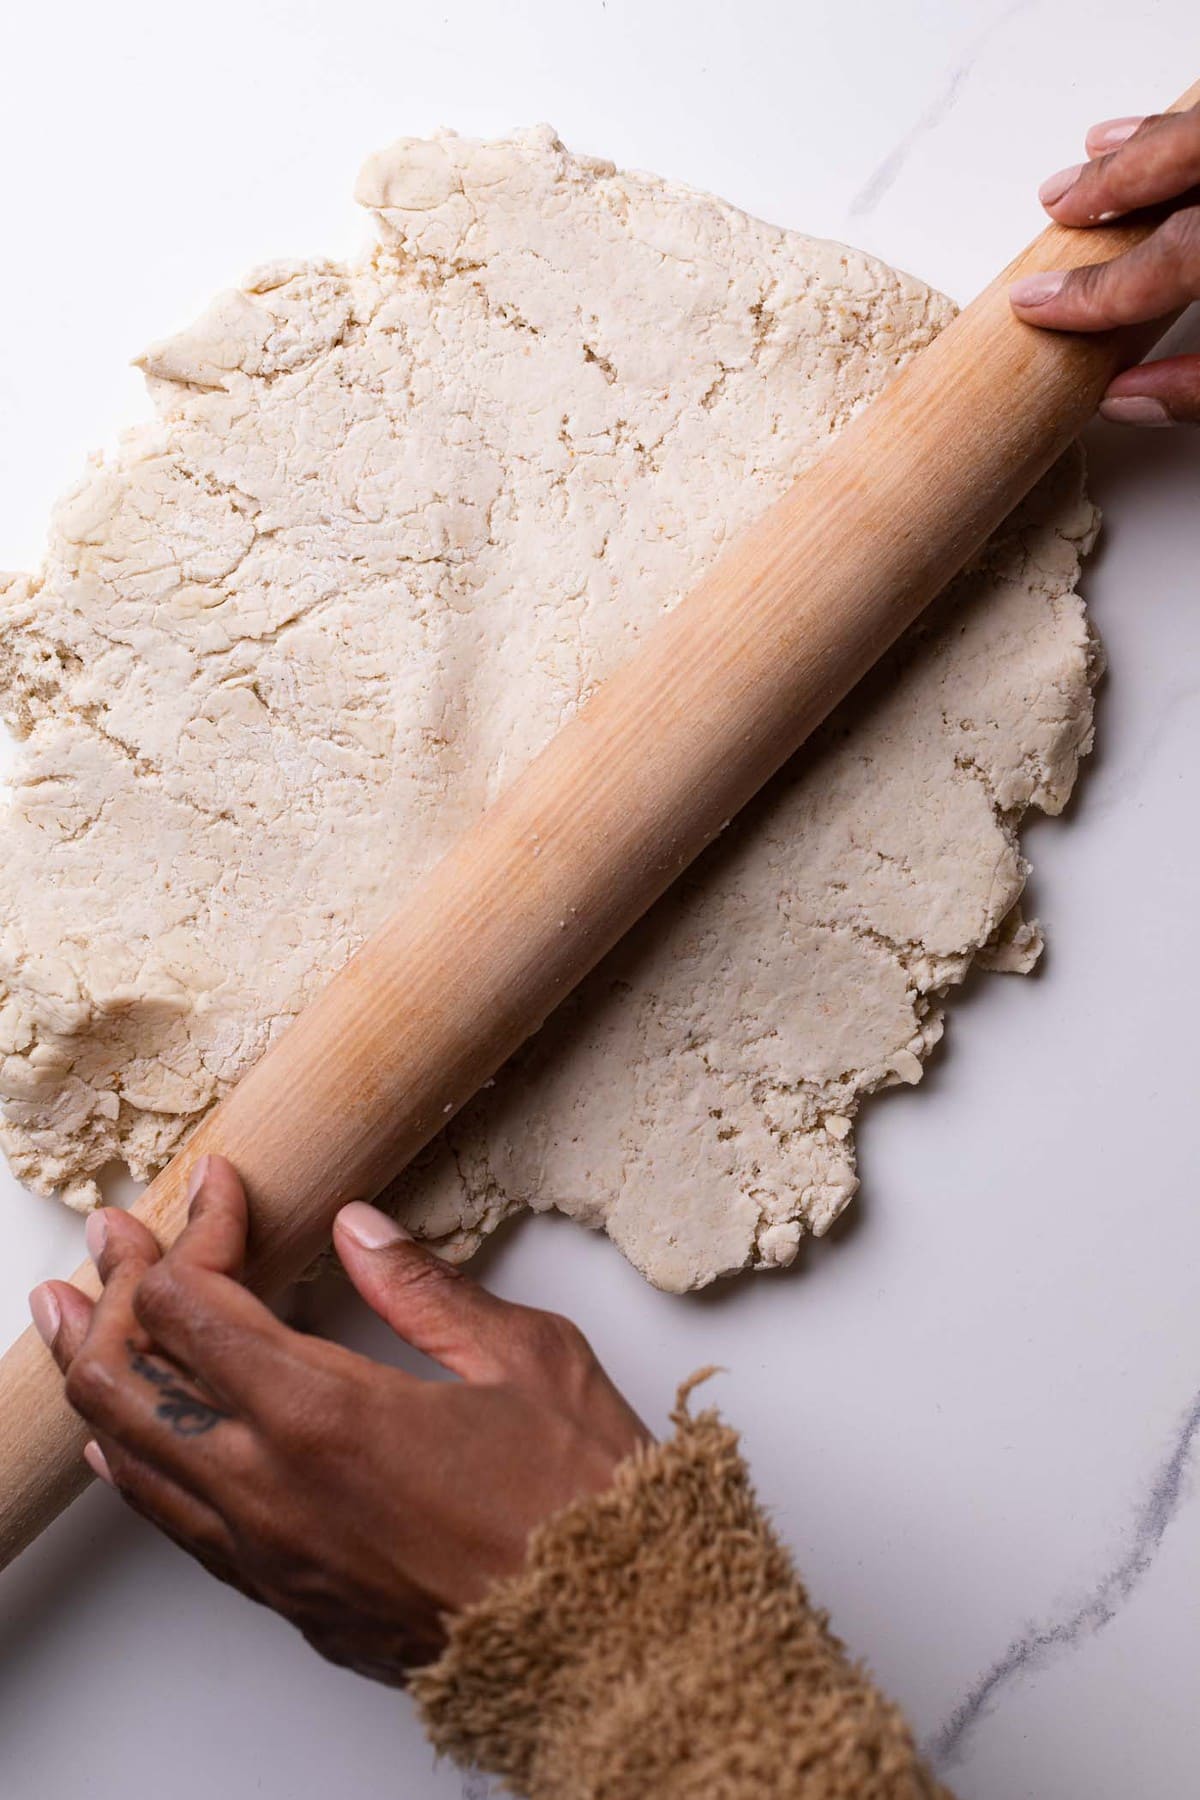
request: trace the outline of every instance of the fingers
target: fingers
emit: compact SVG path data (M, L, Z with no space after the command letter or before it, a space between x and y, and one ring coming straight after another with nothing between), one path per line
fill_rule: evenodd
M186 1228L168 1254L179 1264L189 1264L240 1280L243 1270L248 1224L247 1204L244 1188L237 1171L227 1159L217 1155L205 1155L193 1167L189 1181L189 1216Z
M192 1369L173 1360L163 1336L177 1336L186 1343L200 1334L194 1320L174 1333L154 1330L159 1314L173 1327L179 1324L178 1296L204 1313L195 1285L203 1283L252 1308L274 1327L272 1316L219 1269L240 1269L246 1236L245 1200L240 1181L229 1165L214 1157L202 1164L187 1229L164 1258L144 1223L118 1209L102 1209L88 1217L87 1242L105 1286L96 1303L66 1282L50 1282L33 1291L30 1302L34 1320L66 1378L67 1399L98 1434L83 1452L90 1468L139 1511L214 1568L231 1553L232 1539L219 1511L221 1496L250 1469L255 1448L251 1432ZM246 1331L239 1332L239 1346L245 1358ZM218 1311L218 1337L227 1334Z
M94 1308L94 1302L69 1283L55 1280L46 1282L35 1288L29 1296L30 1311L37 1330L54 1357L60 1369L64 1374L86 1338Z
M1123 372L1111 384L1099 409L1103 417L1117 423L1157 426L1185 423L1200 424L1200 355L1180 355L1142 364Z
M414 1241L390 1217L370 1206L356 1202L343 1208L334 1222L334 1246L353 1285L375 1312L406 1342L468 1381L487 1383L518 1378L536 1358L537 1322L552 1316L502 1301L460 1271Z
M240 1467L251 1449L249 1432L176 1364L160 1355L138 1323L134 1310L134 1294L149 1271L157 1273L162 1263L147 1265L145 1249L134 1232L125 1232L110 1219L101 1258L108 1271L104 1293L91 1310L81 1342L76 1340L83 1315L77 1312L68 1328L69 1283L48 1284L62 1311L51 1349L65 1376L67 1400L100 1437L114 1475L122 1480L109 1445L149 1466L195 1496L206 1498L217 1490L231 1467ZM224 1432L218 1457L207 1439L219 1424Z
M1015 312L1026 322L1054 330L1093 331L1163 319L1200 297L1200 206L1180 204L1142 245L1107 263L1070 271L1050 271L1015 282L1009 291ZM1039 193L1054 220L1068 226L1088 226L1144 209L1192 198L1200 182L1200 105L1184 112L1104 121L1088 131L1086 146L1089 160L1048 178ZM1114 393L1112 399L1156 401L1159 407L1127 405L1108 415L1143 423L1167 423L1192 416L1190 376L1164 376L1169 391Z
M195 1164L190 1176L188 1223L167 1254L177 1266L187 1265L240 1279L244 1260L248 1222L246 1198L242 1183L233 1165L221 1156L205 1155ZM86 1235L88 1249L104 1282L129 1257L139 1258L147 1268L159 1262L161 1251L149 1228L134 1215L117 1208L100 1208L88 1216Z
M65 1375L67 1399L88 1423L107 1434L131 1442L139 1452L163 1433L154 1423L156 1403L149 1378L130 1380L153 1362L147 1339L137 1328L132 1305L133 1293L146 1267L132 1256L111 1274L100 1301L94 1306L86 1337L72 1358L65 1357L61 1331L52 1349Z
M105 1330L113 1331L114 1310L148 1266L158 1260L158 1248L142 1223L116 1210L104 1209L89 1216L86 1235L89 1249L101 1272L113 1286L98 1305L68 1282L47 1282L29 1296L34 1321L65 1377L82 1357L101 1354ZM228 1533L216 1512L128 1450L117 1438L105 1437L105 1447L93 1439L84 1447L84 1460L99 1479L118 1490L133 1505L175 1536L187 1535L211 1557L228 1544ZM137 1348L131 1337L121 1346L125 1356ZM98 1320L99 1308L107 1300L108 1321ZM136 1330L131 1321L127 1321L130 1334Z
M1200 297L1200 207L1189 207L1173 213L1147 240L1113 261L1068 271L1054 271L1033 275L1013 283L1009 296L1016 314L1026 322L1055 330L1095 331L1164 318Z
M136 1217L118 1208L104 1207L88 1215L85 1234L88 1250L103 1281L107 1282L115 1270L128 1259L135 1259L147 1268L160 1260L159 1246L148 1228Z
M244 1188L234 1167L221 1156L202 1157L192 1172L189 1222L174 1244L136 1287L133 1303L138 1324L167 1355L198 1378L226 1407L253 1415L274 1384L285 1331L266 1306L240 1285L247 1235L247 1208Z
M1133 115L1102 121L1091 127L1086 134L1085 149L1089 158L1095 158L1112 153L1146 122L1146 115Z
M461 1272L415 1242L387 1215L359 1201L343 1208L334 1220L333 1245L353 1285L370 1307L407 1343L467 1380L489 1381L503 1377L503 1359L495 1311L501 1304Z
M224 1409L168 1358L142 1347L129 1335L130 1293L135 1277L123 1272L116 1275L96 1311L88 1338L66 1372L66 1391L69 1402L95 1432L117 1486L125 1493L132 1488L147 1496L148 1510L154 1493L170 1493L175 1487L208 1505L218 1500L231 1480L240 1478L254 1456L250 1429ZM172 1529L183 1529L176 1507Z
M195 1555L210 1563L223 1560L233 1553L233 1535L216 1509L111 1438L105 1438L103 1445L93 1438L84 1448L84 1460L101 1481L118 1492L127 1503Z
M171 1359L197 1377L226 1408L257 1418L270 1401L287 1341L295 1336L279 1323L264 1304L232 1280L174 1257L173 1250L141 1280L132 1299L138 1325Z
M99 1302L93 1302L67 1282L49 1280L30 1294L30 1308L35 1324L61 1372L68 1377L84 1352L91 1353L116 1330L124 1337L139 1337L132 1317L131 1295L146 1265L132 1256L114 1273Z
M1057 173L1044 183L1038 196L1055 221L1068 226L1087 226L1178 198L1200 183L1200 106L1186 112L1149 116L1117 142L1114 148L1084 163ZM1112 121L1094 129L1112 139L1129 121Z

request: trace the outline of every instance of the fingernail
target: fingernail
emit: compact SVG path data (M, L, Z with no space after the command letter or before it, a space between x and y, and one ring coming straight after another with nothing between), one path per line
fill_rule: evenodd
M1145 121L1145 115L1139 115L1103 121L1092 127L1088 134L1088 145L1103 153L1109 153L1131 137Z
M1072 188L1086 165L1078 164L1055 173L1043 182L1038 191L1038 198L1044 206L1054 205Z
M395 1243L412 1241L411 1235L386 1213L364 1202L352 1202L343 1207L337 1216L337 1222L343 1231L356 1243L366 1249L375 1250L390 1246Z
M211 1158L206 1154L200 1157L192 1167L189 1174L186 1194L186 1198L189 1204L194 1200L207 1178Z
M1172 425L1176 422L1166 406L1160 401L1151 396L1116 396L1102 400L1099 410L1101 416L1108 421L1138 426L1162 427Z
M98 1264L103 1253L108 1232L107 1222L103 1211L95 1211L88 1216L85 1227L85 1240L88 1251L93 1261Z
M61 1325L61 1308L52 1291L45 1284L35 1287L29 1295L28 1302L33 1321L40 1336L47 1347L52 1347Z
M1049 301L1059 293L1066 279L1066 271L1052 271L1036 274L1020 279L1011 284L1009 292L1010 300L1015 304L1026 307L1035 307Z
M83 1451L83 1459L97 1477L111 1487L116 1485L111 1471L103 1452L96 1440L89 1440Z

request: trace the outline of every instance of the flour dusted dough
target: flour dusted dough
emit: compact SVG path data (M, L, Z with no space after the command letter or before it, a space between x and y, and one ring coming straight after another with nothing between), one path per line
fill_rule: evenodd
M358 185L380 240L362 262L275 264L142 359L159 416L129 432L58 506L42 573L4 582L0 671L6 714L26 738L0 843L0 1063L6 1152L21 1179L85 1209L97 1201L96 1172L115 1160L148 1177L382 916L396 892L430 866L751 518L952 314L948 301L860 253L760 224L709 196L569 153L543 128L501 143L405 140L368 162ZM1090 735L1093 646L1073 582L1094 522L1074 459L1058 469L930 619L401 1182L397 1197L418 1229L461 1255L517 1206L555 1207L607 1231L651 1281L679 1290L741 1267L788 1263L804 1231L824 1232L855 1189L852 1122L863 1094L916 1079L942 1025L939 998L987 944L1000 965L1028 967L1038 942L1014 911L1026 875L1014 831L1026 807L1061 808Z

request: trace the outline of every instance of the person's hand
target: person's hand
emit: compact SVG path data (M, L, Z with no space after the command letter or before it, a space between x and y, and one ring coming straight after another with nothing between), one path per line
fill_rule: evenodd
M67 1397L96 1433L85 1454L92 1470L216 1574L290 1619L325 1657L392 1684L441 1650L446 1619L521 1568L530 1531L574 1499L609 1487L618 1464L649 1441L648 1433L605 1375L582 1335L565 1318L501 1301L412 1241L382 1213L358 1203L342 1209L334 1228L337 1252L359 1294L401 1337L461 1379L425 1381L287 1328L239 1283L247 1232L246 1199L234 1167L217 1156L202 1160L188 1227L164 1256L143 1224L114 1208L89 1219L89 1244L105 1285L97 1304L66 1282L46 1282L30 1296L33 1316L66 1378Z
M1040 189L1041 201L1055 222L1076 227L1100 224L1144 208L1165 209L1166 216L1146 241L1113 261L1075 270L1032 275L1014 283L1009 293L1016 314L1027 322L1057 330L1090 331L1160 319L1200 297L1200 105L1182 113L1111 120L1093 127L1085 139L1089 161L1051 176ZM1144 426L1200 421L1200 355L1182 355L1145 363L1121 373L1111 384L1099 409L1105 418Z

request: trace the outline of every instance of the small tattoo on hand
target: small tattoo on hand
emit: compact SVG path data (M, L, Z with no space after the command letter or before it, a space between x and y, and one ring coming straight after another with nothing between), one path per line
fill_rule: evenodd
M161 1398L155 1409L156 1416L168 1423L177 1434L185 1436L202 1435L231 1415L207 1401L200 1395L180 1384L175 1371L162 1366L130 1344L130 1369L160 1390Z

